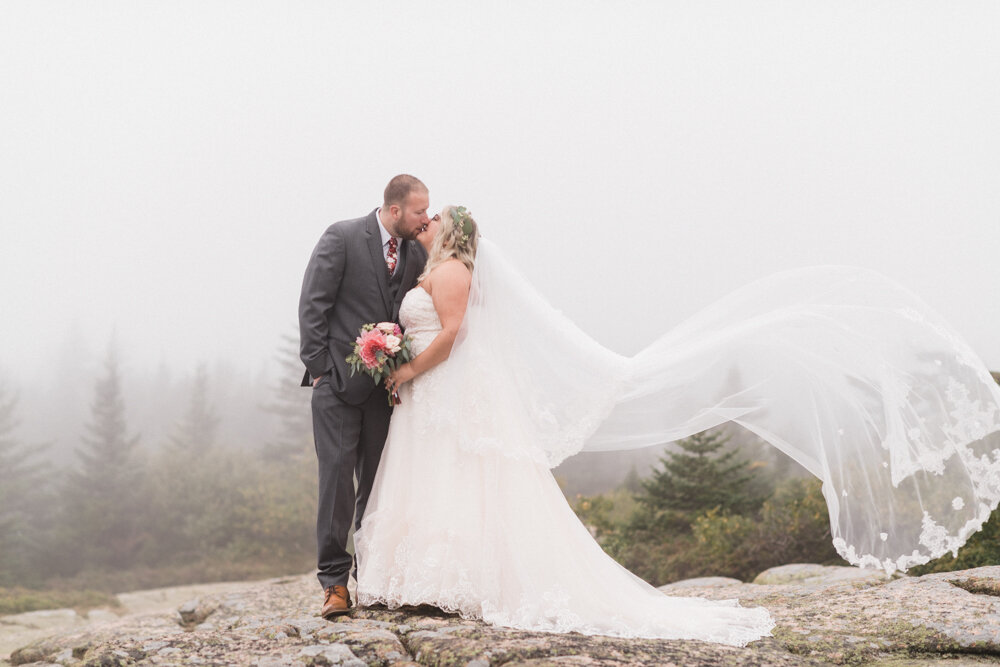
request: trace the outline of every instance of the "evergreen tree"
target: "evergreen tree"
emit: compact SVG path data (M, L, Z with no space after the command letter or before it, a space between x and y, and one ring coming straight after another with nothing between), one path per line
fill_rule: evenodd
M263 455L266 459L280 461L299 459L309 454L312 448L311 390L300 386L304 368L299 356L298 336L284 335L277 357L281 374L274 386L272 401L263 408L275 416L280 422L277 437L264 447Z
M753 478L745 461L738 458L735 450L725 448L729 438L716 431L704 431L677 443L679 449L667 452L660 460L661 468L654 468L653 477L642 481L642 492L636 497L644 510L637 513L634 528L661 531L690 531L690 525L698 515L713 508L740 513L749 513L759 509L764 497L753 491L751 483Z
M138 436L128 436L124 402L121 390L117 359L113 346L109 346L102 376L96 381L90 421L86 426L86 434L77 450L80 467L69 474L63 493L63 533L73 541L68 547L72 552L73 561L65 564L70 570L85 566L122 568L130 566L141 544L142 499L144 495L144 475L138 449Z
M171 436L170 441L173 447L193 457L201 456L214 446L219 419L208 399L208 375L206 366L203 362L197 367L186 413L177 426L175 434Z
M626 476L623 481L622 486L625 490L633 494L638 494L643 490L642 480L634 463L630 468Z
M45 517L41 515L45 509L43 465L38 458L39 448L32 448L21 442L15 436L17 421L15 417L17 397L0 385L0 585L22 584L30 575L36 555L39 551Z

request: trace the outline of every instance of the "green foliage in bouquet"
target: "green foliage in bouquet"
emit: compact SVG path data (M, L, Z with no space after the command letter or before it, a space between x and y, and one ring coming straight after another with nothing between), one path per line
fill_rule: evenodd
M351 369L352 376L357 373L364 373L370 375L376 384L380 384L400 366L412 360L411 340L409 336L404 336L400 328L393 323L363 324L353 352L345 358Z

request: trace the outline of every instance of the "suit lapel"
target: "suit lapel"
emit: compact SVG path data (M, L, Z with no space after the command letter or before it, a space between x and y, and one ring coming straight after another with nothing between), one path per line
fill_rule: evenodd
M378 227L380 224L374 210L366 219L366 233L368 237L367 241L378 285L386 311L391 314L393 307L389 285L389 276L382 250L382 244L381 235Z

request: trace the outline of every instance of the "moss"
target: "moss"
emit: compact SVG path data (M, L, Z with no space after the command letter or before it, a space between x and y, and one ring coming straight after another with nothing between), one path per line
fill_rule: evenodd
M963 579L956 579L948 581L953 585L963 589L973 594L978 594L996 596L1000 596L1000 580L981 577L970 577Z
M881 665L891 654L908 658L933 656L937 657L944 653L989 653L996 648L982 642L965 647L937 630L897 620L879 623L876 634L864 636L871 641L851 642L839 636L812 634L805 635L779 627L774 630L775 637L789 652L805 656L820 656L838 664L863 664L877 661Z
M18 587L8 588L0 588L0 614L15 614L38 610L72 608L79 613L98 607L120 608L121 604L115 596L106 592L90 590L35 590Z

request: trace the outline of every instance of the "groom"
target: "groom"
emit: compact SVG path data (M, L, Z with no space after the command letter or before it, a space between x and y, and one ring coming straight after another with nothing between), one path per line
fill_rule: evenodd
M313 252L305 272L299 305L300 357L307 370L301 386L313 386L312 409L315 445L319 467L319 496L317 526L319 579L325 594L321 615L326 618L347 613L352 604L347 588L353 560L346 547L352 517L356 528L360 527L387 434L391 412L386 390L361 373L352 377L346 359L363 324L396 320L403 295L414 287L426 260L426 253L415 237L428 222L429 191L423 183L411 175L394 176L385 189L383 205L364 217L338 222L327 228Z

